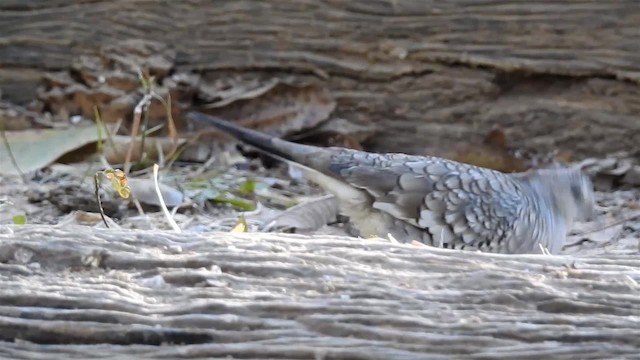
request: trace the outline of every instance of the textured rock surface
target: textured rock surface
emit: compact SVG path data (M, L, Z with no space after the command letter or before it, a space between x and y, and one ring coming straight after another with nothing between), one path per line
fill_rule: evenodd
M83 227L16 226L3 228L0 237L0 355L8 358L115 357L134 354L141 358L184 358L209 357L310 359L378 359L471 358L536 359L542 354L560 359L590 359L638 355L640 322L640 263L636 250L587 257L486 254L327 236L311 237L269 234L180 234L156 231L91 230Z

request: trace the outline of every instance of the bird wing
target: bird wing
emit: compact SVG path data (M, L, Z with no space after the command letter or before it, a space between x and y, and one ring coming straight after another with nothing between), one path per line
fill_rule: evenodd
M434 243L449 247L496 247L509 238L514 237L515 228L524 205L521 186L508 175L491 170L434 157L422 157L399 154L374 154L351 150L344 150L334 154L328 169L348 184L366 191L372 198L372 207L414 226L429 232Z

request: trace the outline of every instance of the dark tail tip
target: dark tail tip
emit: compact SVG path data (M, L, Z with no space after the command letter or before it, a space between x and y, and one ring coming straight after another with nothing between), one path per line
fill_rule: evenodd
M255 130L241 127L221 118L198 112L189 112L186 116L188 120L206 124L214 127L226 133L243 142L267 153L273 155L286 159L290 159L289 155L281 151L274 146L273 141L274 137Z

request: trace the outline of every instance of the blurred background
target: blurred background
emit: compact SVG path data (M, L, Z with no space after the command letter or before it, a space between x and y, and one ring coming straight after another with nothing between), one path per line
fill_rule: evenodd
M105 197L104 210L115 219L131 218L158 205L155 192L148 195L151 164L158 163L168 207L190 202L218 220L225 213L234 225L237 211L254 211L262 205L283 211L323 193L278 164L237 145L228 137L185 121L184 114L195 109L298 142L369 150L441 156L506 172L521 171L560 162L581 164L595 178L599 191L606 191L616 209L633 207L640 178L638 165L640 56L637 36L640 32L640 2L552 1L295 0L141 1L5 0L0 3L0 115L4 144L0 153L1 193L13 204L3 221L19 215L36 222L56 223L75 210L97 211L92 175L110 169L121 170L142 206L122 208L122 199Z

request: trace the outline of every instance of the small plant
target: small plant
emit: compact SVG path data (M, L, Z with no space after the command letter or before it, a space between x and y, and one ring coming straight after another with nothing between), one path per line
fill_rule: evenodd
M108 169L96 172L94 176L95 194L99 208L101 217L106 227L109 228L104 212L99 192L100 186L100 178L103 176L110 181L112 187L120 197L125 199L129 198L131 191L128 185L128 180L126 174L122 170L116 169Z
M26 224L27 220L26 215L22 214L18 214L13 216L12 217L12 223L16 225L22 225ZM12 205L14 204L10 201L5 199L0 199L0 207L3 206L8 205Z

